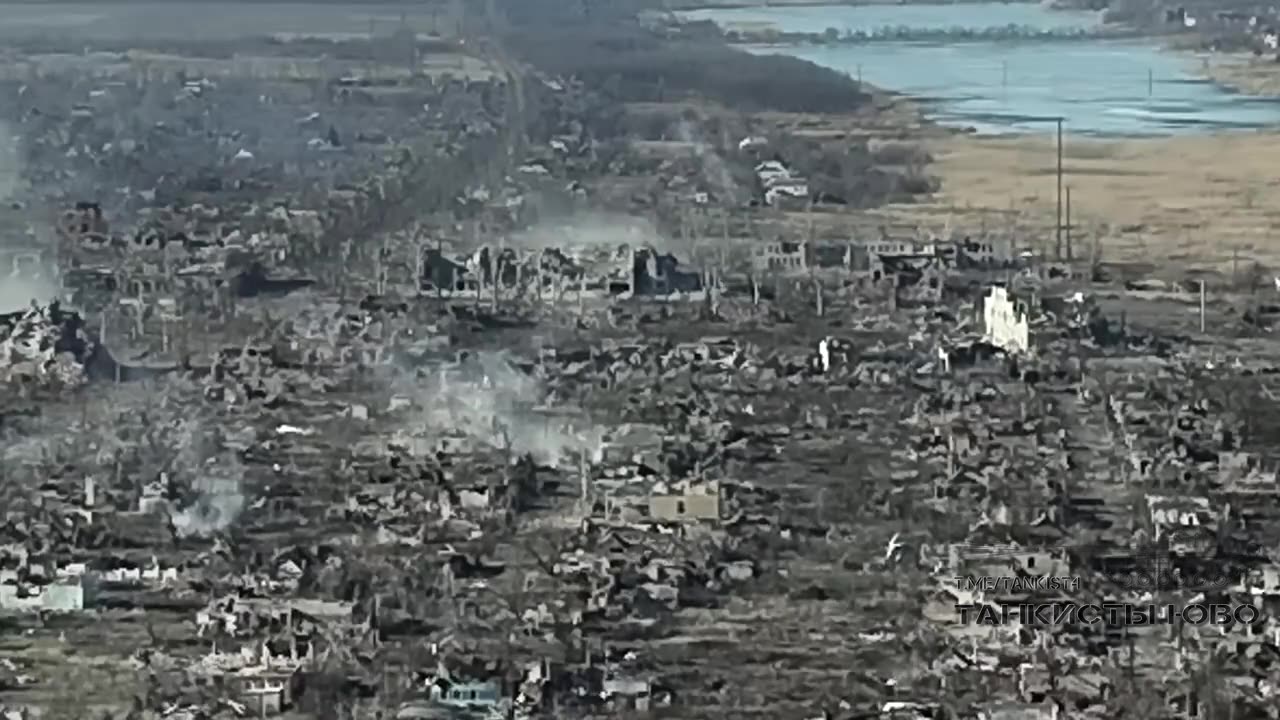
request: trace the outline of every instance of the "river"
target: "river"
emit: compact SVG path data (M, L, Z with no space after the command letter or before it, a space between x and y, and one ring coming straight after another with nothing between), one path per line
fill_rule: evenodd
M919 98L931 118L947 126L972 127L984 135L1049 131L1060 116L1071 134L1105 136L1160 136L1237 129L1259 129L1280 125L1280 102L1236 94L1202 78L1202 58L1164 50L1156 41L1082 38L1073 40L996 42L968 40L943 43L878 41L855 44L744 46L752 52L787 54L838 70L880 87ZM681 14L690 20L711 20L726 28L771 26L783 32L818 33L828 30L876 33L891 28L984 30L1012 25L1047 30L1087 28L1101 21L1096 13L1053 11L1034 4L983 3L946 5L823 6L702 10Z

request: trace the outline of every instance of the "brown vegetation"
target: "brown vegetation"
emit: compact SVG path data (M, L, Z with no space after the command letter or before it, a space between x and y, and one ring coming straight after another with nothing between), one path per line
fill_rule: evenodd
M937 179L926 174L925 167L932 159L924 149L910 143L895 143L872 146L864 139L843 139L826 142L804 137L785 137L779 139L780 157L808 177L811 189L820 194L838 196L854 207L873 207L888 202L911 202L915 196L936 192L939 188Z
M1240 273L1254 260L1273 266L1280 262L1280 253L1269 240L1280 227L1280 187L1269 170L1280 156L1280 134L1254 133L1139 140L1097 140L1068 137L1065 144L1065 185L1070 186L1074 227L1081 256L1097 236L1106 261L1152 261L1155 257L1172 266L1212 268L1230 274L1233 266ZM937 140L929 146L935 160L930 169L942 179L942 191L933 205L901 209L903 215L944 214L965 225L1016 223L1028 245L1052 249L1056 211L1055 142L1049 136L991 139L957 136Z
M517 54L546 72L577 77L592 86L602 88L613 100L623 102L662 102L679 100L694 96L711 100L742 110L776 110L790 112L850 112L865 106L871 97L853 80L842 74L795 58L751 55L722 43L672 41L654 37L635 27L624 26L613 29L579 27L514 34L509 40Z

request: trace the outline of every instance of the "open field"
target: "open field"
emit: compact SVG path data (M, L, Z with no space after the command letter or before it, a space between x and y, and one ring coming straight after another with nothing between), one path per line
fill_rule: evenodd
M201 40L254 37L277 33L335 35L366 35L371 32L389 32L398 27L403 16L405 24L415 31L449 33L456 20L436 3L417 3L411 6L391 4L340 4L312 6L284 3L240 4L184 3L173 4L143 2L106 4L92 3L22 4L0 6L0 39L21 39L44 37L95 39L154 39L191 38Z
M1233 54L1222 57L1216 57L1206 65L1206 73L1208 77L1219 84L1245 94L1263 96L1280 96L1280 64L1267 57L1255 57L1250 54Z
M1280 157L1280 133L1241 133L1171 139L1103 140L1064 138L1064 185L1071 188L1072 220L1077 238L1101 237L1104 260L1149 261L1157 256L1175 266L1231 271L1233 250L1239 249L1241 259L1255 259L1267 265L1280 264L1280 246L1273 239L1280 226L1280 184L1270 170ZM1056 203L1055 142L1051 135L996 139L956 135L928 142L935 161L929 170L943 181L934 204L894 208L893 214L911 217L951 217L954 226L1015 221L1043 239L1045 250L1052 250ZM1088 248L1078 248L1077 256L1087 255Z

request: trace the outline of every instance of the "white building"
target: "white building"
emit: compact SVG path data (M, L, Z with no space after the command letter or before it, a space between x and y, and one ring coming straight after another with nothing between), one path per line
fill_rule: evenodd
M1029 322L1025 312L1020 310L1005 288L997 286L991 288L991 293L984 299L984 339L990 344L1000 348L1011 354L1027 355L1030 351Z
M0 611L15 612L38 612L42 611L65 612L81 612L85 606L85 595L83 586L78 580L73 582L63 580L52 584L41 586L28 586L20 589L16 583L8 583L0 584Z
M780 162L775 160L763 162L756 166L755 171L757 176L766 187L771 183L781 180L791 179L792 175L790 170Z

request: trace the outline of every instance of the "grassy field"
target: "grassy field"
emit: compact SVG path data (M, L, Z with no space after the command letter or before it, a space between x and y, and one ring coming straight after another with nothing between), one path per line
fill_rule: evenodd
M419 32L445 31L451 24L451 16L432 2L409 5L378 3L363 4L353 3L314 6L284 3L169 3L126 2L109 3L0 4L0 39L40 37L91 39L152 39L189 38L199 40L219 40L263 36L275 33L350 34L367 35L370 31L387 33L399 26L402 16L409 27Z
M1209 78L1224 86L1245 94L1264 96L1280 96L1280 63L1269 57L1255 57L1250 54L1233 54L1215 58L1208 64L1206 73Z
M1271 169L1280 159L1280 133L1234 133L1175 139L1101 140L1066 138L1064 145L1064 186L1070 187L1077 256L1087 255L1089 245L1098 237L1103 258L1109 261L1155 262L1176 271L1192 268L1231 272L1234 252L1238 251L1242 264L1254 259L1272 267L1280 264L1280 183ZM942 179L942 189L931 204L893 207L888 213L904 219L917 218L968 228L1016 225L1023 244L1052 250L1057 201L1055 139L1049 135L1001 139L953 136L930 140L928 145L935 160L929 171Z

